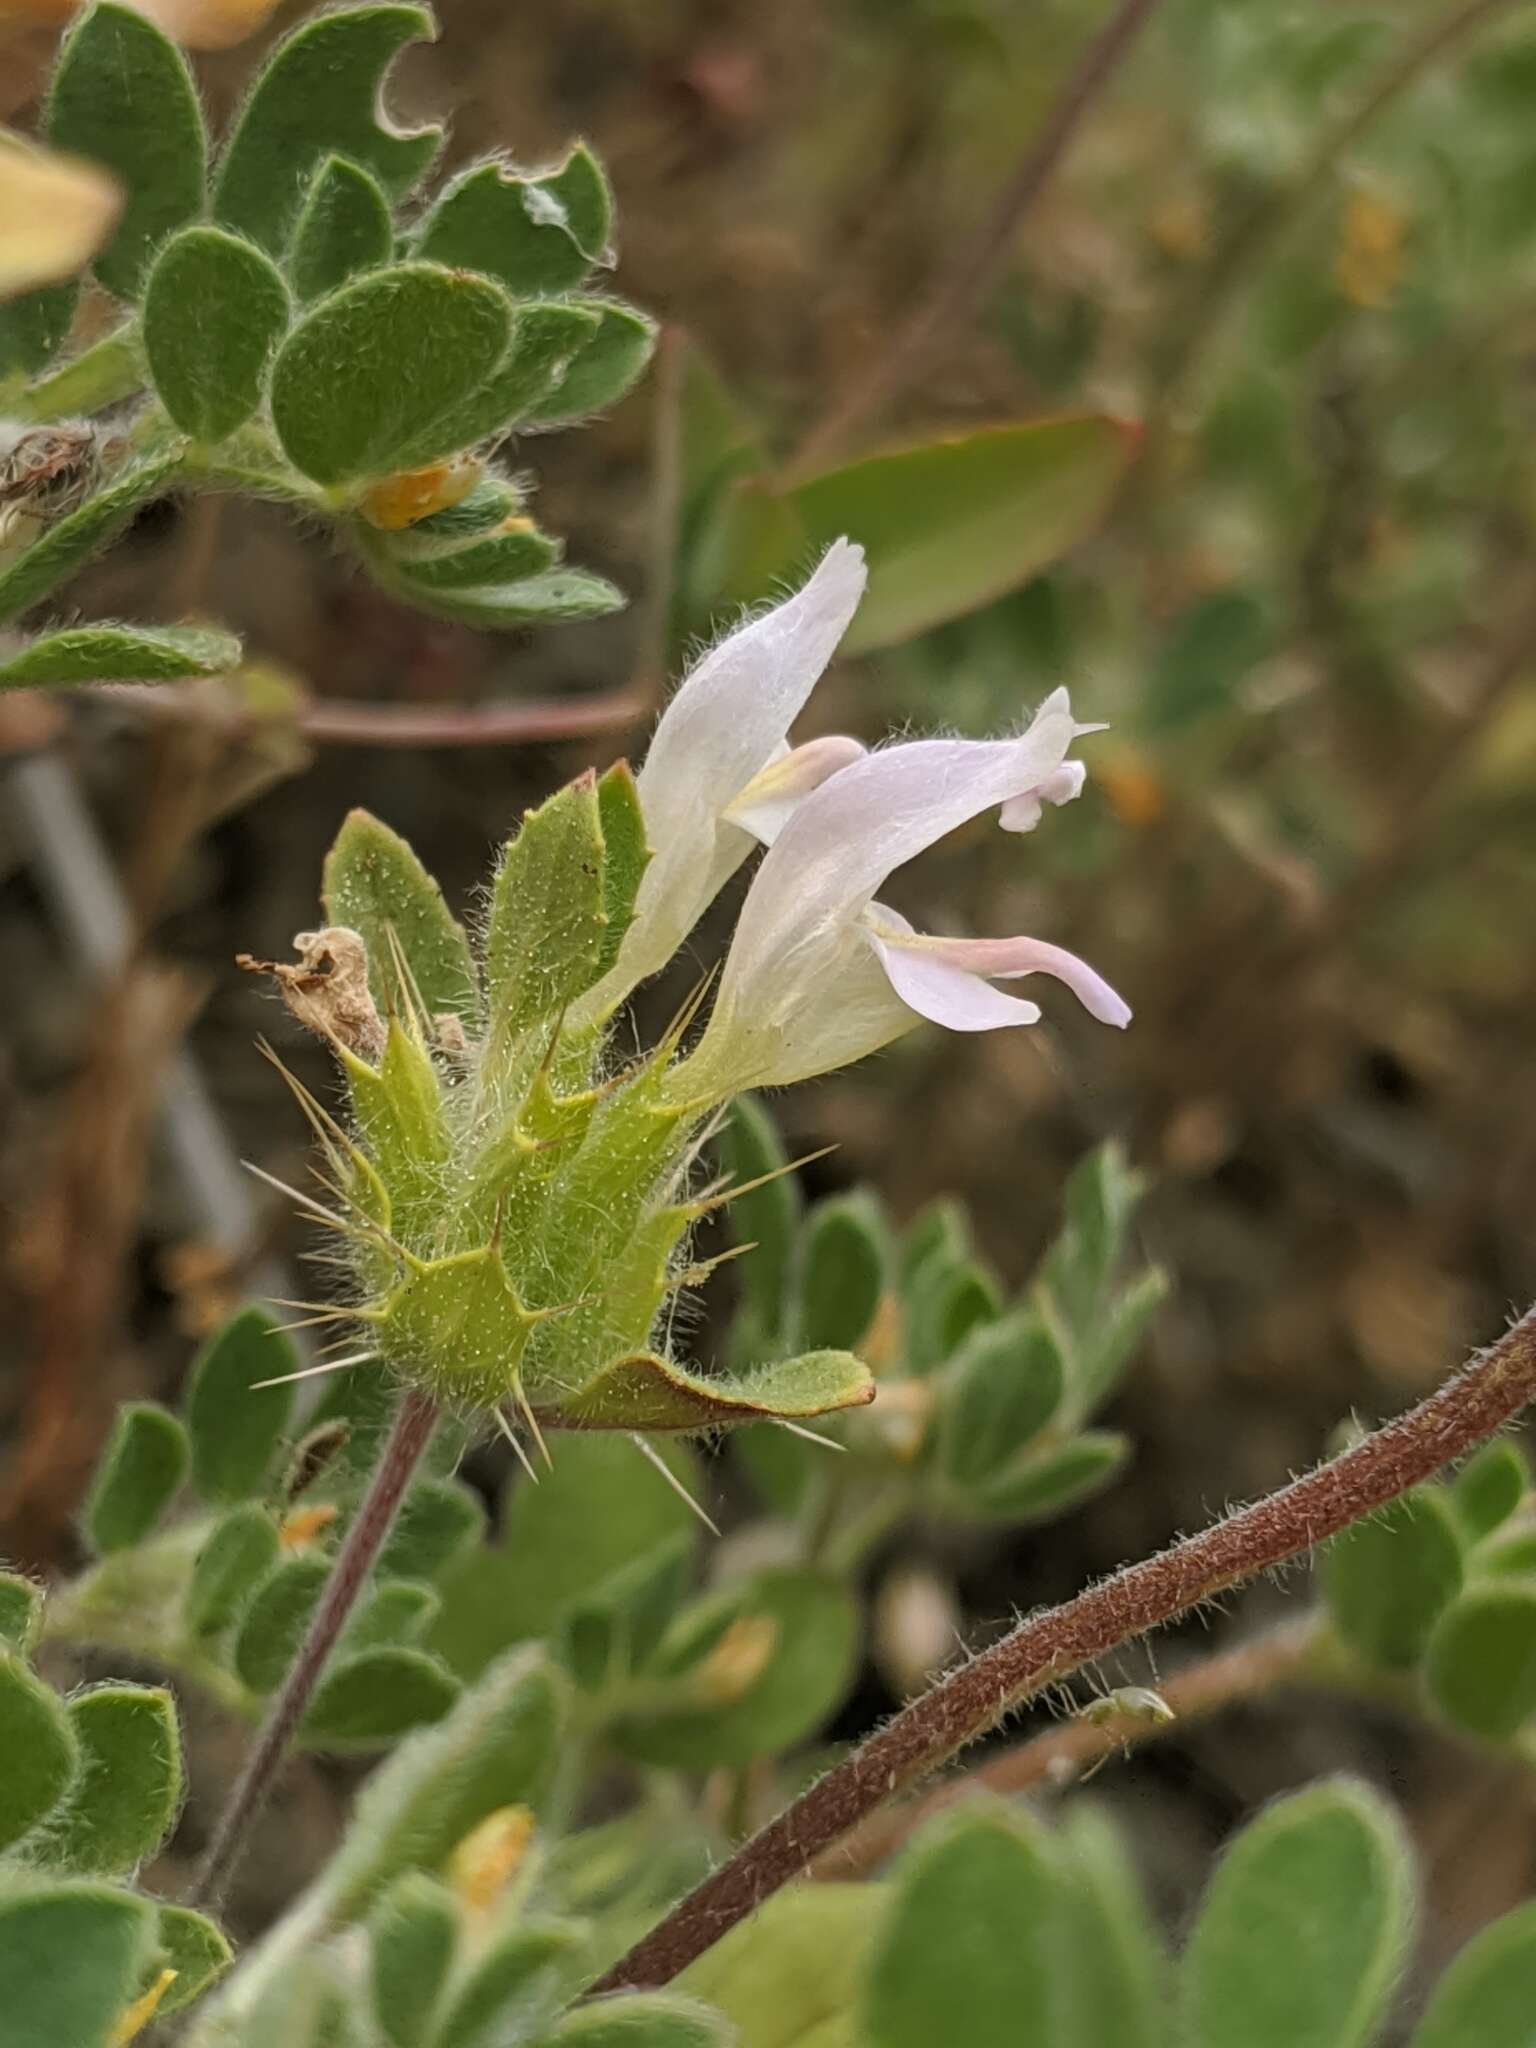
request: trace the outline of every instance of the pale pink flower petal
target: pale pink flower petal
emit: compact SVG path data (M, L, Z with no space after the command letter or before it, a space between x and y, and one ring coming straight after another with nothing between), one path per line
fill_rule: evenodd
M1096 1020L1123 1030L1131 1020L1130 1008L1112 987L1083 960L1063 948L1030 937L959 939L916 934L904 918L884 906L873 906L867 923L871 938L898 995L923 1017L952 1029L974 1031L1039 1021L1038 1007L991 987L991 981L1043 973L1062 981Z
M1040 822L1043 804L1064 805L1081 795L1086 779L1086 764L1069 759L1064 762L1037 786L1010 799L1001 806L998 821L1002 829L1018 833L1032 832ZM1090 728L1078 726L1079 735Z
M990 983L1042 972L1064 981L1096 1018L1123 1027L1130 1012L1108 984L1075 955L1036 939L955 940L921 935L874 897L889 875L956 828L991 809L1069 801L1082 786L1081 771L1065 757L1079 731L1065 690L1049 696L1022 735L1002 741L933 740L909 743L850 762L803 799L776 835L746 897L709 1024L694 1054L677 1073L678 1088L720 1097L744 1086L783 1085L851 1062L904 1034L921 1016L966 1032L1037 1022L1038 1006Z

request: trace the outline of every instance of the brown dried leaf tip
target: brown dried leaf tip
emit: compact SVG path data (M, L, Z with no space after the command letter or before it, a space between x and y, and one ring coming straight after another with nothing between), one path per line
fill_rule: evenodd
M367 948L361 935L344 926L297 934L293 943L299 958L298 964L261 961L248 954L236 955L236 964L245 970L274 977L286 1006L299 1022L322 1038L376 1065L385 1046L385 1029L369 990Z

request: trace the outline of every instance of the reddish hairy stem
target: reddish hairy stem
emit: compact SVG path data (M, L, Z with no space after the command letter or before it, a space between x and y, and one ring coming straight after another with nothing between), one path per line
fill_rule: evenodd
M1418 1406L1320 1467L1206 1530L1119 1572L1066 1603L1026 1619L1001 1641L951 1672L809 1789L689 1895L593 1987L594 1993L664 1985L889 1798L945 1761L1046 1685L1335 1534L1491 1438L1536 1395L1536 1309Z
M279 1769L340 1634L366 1584L429 1439L439 1409L427 1395L410 1388L403 1394L389 1435L299 1651L277 1695L221 1818L188 1900L194 1905L216 1905L248 1844L250 1829L268 1800Z
M929 1819L977 1790L1014 1796L1061 1774L1072 1776L1110 1756L1160 1739L1177 1738L1188 1725L1216 1713L1236 1701L1268 1693L1306 1675L1319 1641L1319 1622L1311 1613L1194 1662L1158 1683L1159 1694L1175 1717L1171 1722L1151 1721L1126 1713L1104 1722L1074 1715L943 1784L919 1800L871 1813L854 1832L819 1856L808 1874L819 1881L837 1882L868 1875Z

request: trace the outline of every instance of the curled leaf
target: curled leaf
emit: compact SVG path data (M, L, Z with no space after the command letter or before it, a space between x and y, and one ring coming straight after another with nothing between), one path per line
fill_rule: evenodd
M653 1353L638 1353L615 1361L557 1407L539 1409L540 1422L555 1427L691 1432L770 1418L801 1419L866 1404L875 1398L875 1383L866 1366L849 1352L822 1350L766 1365L751 1373L735 1376L697 1374Z

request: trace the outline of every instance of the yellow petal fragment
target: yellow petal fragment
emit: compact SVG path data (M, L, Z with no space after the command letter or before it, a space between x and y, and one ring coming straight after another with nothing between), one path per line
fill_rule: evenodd
M743 1616L731 1623L693 1675L692 1689L696 1697L711 1707L732 1706L746 1695L762 1675L778 1647L781 1632L778 1624L770 1615Z
M444 1873L453 1890L470 1913L483 1913L495 1903L522 1863L536 1823L529 1808L514 1805L495 1810L456 1845Z
M433 514L459 503L480 480L484 465L474 455L461 455L382 479L367 488L358 506L363 518L380 531L402 531Z
M296 1510L285 1517L279 1528L279 1541L282 1550L298 1552L307 1549L337 1517L339 1510L335 1504L327 1503Z
M178 1975L174 1968L163 1968L150 1987L121 2013L107 2039L106 2048L128 2048L153 2018L165 1994Z
M12 136L0 134L0 297L15 295L68 277L81 268L107 238L122 203L119 187L106 171L80 159L33 147Z

